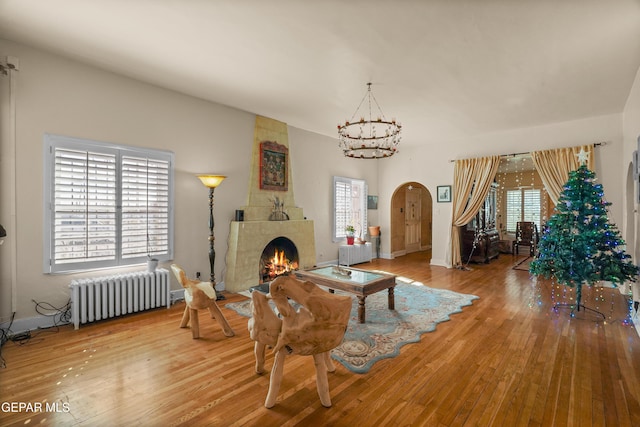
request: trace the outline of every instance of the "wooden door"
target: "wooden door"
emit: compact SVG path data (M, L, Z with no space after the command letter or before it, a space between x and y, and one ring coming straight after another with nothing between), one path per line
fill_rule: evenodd
M414 187L412 190L406 189L405 206L405 248L407 253L415 252L421 250L421 203L420 190Z

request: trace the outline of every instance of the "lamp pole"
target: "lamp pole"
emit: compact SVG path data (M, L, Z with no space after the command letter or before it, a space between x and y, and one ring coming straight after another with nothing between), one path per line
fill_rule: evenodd
M214 244L215 240L214 233L214 219L213 214L214 192L215 188L210 186L209 191L209 223L208 221L210 231L209 236L209 251L210 273L210 281L214 287L216 283L215 276L214 265L215 267L215 253Z
M205 186L209 188L209 219L208 223L209 227L209 251L210 273L210 281L212 286L216 292L217 300L223 300L226 298L215 289L216 282L215 277L215 250L214 245L215 241L214 230L214 218L213 214L214 196L214 189L227 177L218 175L198 175L198 177Z

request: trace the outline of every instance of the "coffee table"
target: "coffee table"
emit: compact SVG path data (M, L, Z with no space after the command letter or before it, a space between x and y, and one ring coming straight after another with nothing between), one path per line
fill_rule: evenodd
M355 294L358 298L358 317L360 323L365 323L366 312L365 311L365 300L368 295L387 289L388 291L388 308L394 311L394 288L396 285L396 276L391 274L370 271L347 267L340 266L339 269L351 272L350 276L336 273L333 266L319 267L307 270L300 270L295 272L296 276L301 279L309 281L318 285L327 286L332 293L335 289Z

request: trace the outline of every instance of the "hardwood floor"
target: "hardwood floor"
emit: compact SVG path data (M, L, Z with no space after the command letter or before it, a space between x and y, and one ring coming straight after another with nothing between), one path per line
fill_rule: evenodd
M0 370L0 425L67 425L71 426L162 425L356 426L409 425L440 426L640 426L640 337L628 320L628 301L616 290L595 291L585 288L584 304L597 307L606 314L606 322L583 310L572 319L564 308L555 313L551 308L551 285L547 282L535 285L527 272L512 269L518 258L506 254L487 265L470 265L470 272L429 266L429 253L419 252L393 260L377 260L357 267L385 270L435 287L473 294L481 297L416 343L403 346L399 357L380 361L366 374L353 374L336 362L337 371L328 375L333 407L322 407L316 391L313 358L288 355L284 368L284 377L275 408L264 408L270 374L254 374L253 343L248 336L247 319L220 305L237 336L226 338L218 325L203 312L200 317L201 340L192 340L190 331L179 328L184 302L179 302L172 307L82 326L78 331L67 325L56 332L38 332L23 346L9 341L1 351L8 367ZM30 403L32 410L13 411L9 404ZM227 302L240 301L246 297L227 293ZM555 289L554 300L562 299L566 288ZM58 403L58 412L45 411L46 405ZM268 351L267 368L272 367L273 357Z

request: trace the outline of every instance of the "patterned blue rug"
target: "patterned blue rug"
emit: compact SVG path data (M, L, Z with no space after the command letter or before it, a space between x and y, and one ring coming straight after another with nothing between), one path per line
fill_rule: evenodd
M422 334L434 331L438 323L450 320L450 314L462 312L462 307L472 305L472 301L480 297L446 290L430 288L420 284L407 284L399 281L395 289L395 311L388 310L387 290L366 297L366 323L362 324L358 323L357 299L354 295L350 321L342 344L332 351L332 357L350 370L357 373L366 373L379 359L392 358L398 355L402 346L409 343L419 342ZM250 300L226 304L227 307L246 317L251 317Z

